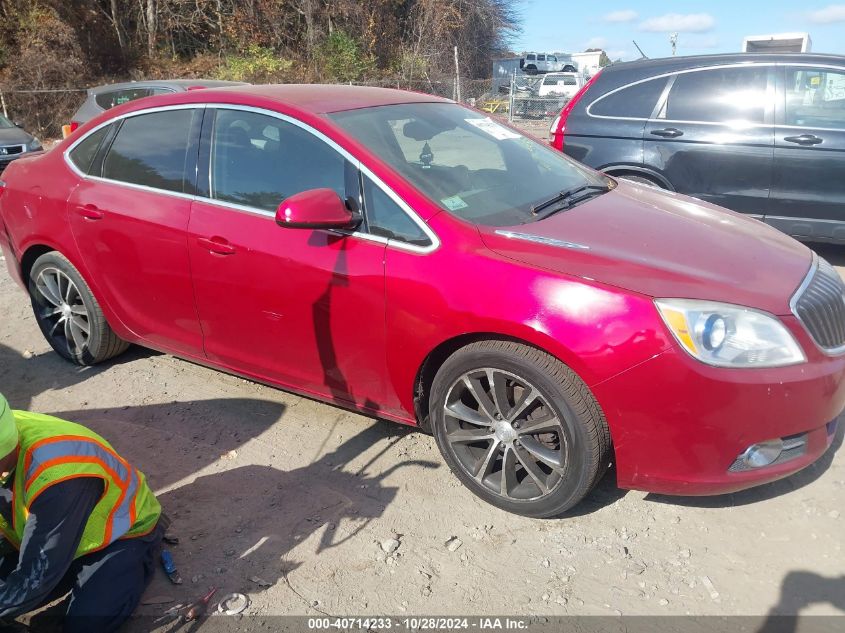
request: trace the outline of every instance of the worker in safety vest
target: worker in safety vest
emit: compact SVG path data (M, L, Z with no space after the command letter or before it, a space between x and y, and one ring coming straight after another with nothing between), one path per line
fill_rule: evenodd
M65 631L113 631L132 614L154 571L156 555L164 529L160 522L161 508L142 473L125 461L103 438L83 426L44 415L11 410L5 398L0 394L0 530L4 536L2 561L0 565L0 619L8 621L71 592L63 625Z

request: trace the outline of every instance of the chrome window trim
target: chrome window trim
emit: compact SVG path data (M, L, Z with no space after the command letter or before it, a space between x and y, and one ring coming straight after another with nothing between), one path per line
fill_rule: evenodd
M619 87L601 96L587 106L586 112L590 117L601 119L637 121L648 121L657 119L637 117L620 117L592 114L590 110L593 104L617 92L637 84L647 81L669 77L672 78L682 74L730 68L755 67L775 67L782 65L777 62L765 62L745 61L681 70L675 70L651 76ZM662 123L679 123L703 125L725 126L725 122L692 121L671 119L658 119ZM756 127L773 128L774 123L747 123L746 128ZM659 105L666 96L666 90L659 99ZM670 81L665 88L670 88L674 85L674 81ZM767 84L767 93L769 88Z
M225 109L251 112L274 117L292 124L308 132L326 143L367 176L389 197L396 202L417 226L427 235L431 243L425 246L414 245L400 240L389 239L357 231L343 234L351 237L384 244L389 247L418 254L428 254L438 249L441 243L437 235L417 214L405 201L358 159L326 135L297 119L272 110L237 104L202 103L198 104L182 104L154 107L123 114L109 119L96 126L74 141L63 153L64 162L80 178L109 183L134 189L212 204L220 207L261 216L275 220L275 213L261 209L213 199L197 195L170 191L87 174L81 171L70 158L70 154L80 143L99 130L117 121L141 115L173 110L192 109Z
M815 275L819 268L819 258L817 254L812 251L812 260L810 268L799 286L790 299L789 304L790 311L795 317L807 333L810 339L818 350L826 356L831 357L841 356L845 352L845 345L840 346L835 348L827 349L818 344L797 312L797 303L804 292L811 283Z

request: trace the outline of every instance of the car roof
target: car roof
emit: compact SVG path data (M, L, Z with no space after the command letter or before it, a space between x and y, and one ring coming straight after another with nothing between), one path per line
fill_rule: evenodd
M729 64L757 62L772 63L807 63L845 65L845 56L828 54L804 53L730 53L728 54L719 54L642 59L634 61L616 63L604 68L605 72L641 71L646 72L658 69L666 71Z
M191 87L200 86L207 88L218 87L239 86L250 85L243 82L238 82L219 80L197 79L163 79L159 80L147 80L124 82L101 85L89 88L87 92L90 96L123 89L144 88L155 87L168 88L178 91L184 91Z
M324 114L384 105L390 105L410 103L453 103L451 100L422 93L388 88L325 84L277 84L273 85L252 85L185 92L148 98L141 100L146 107L150 107L154 100L161 106L176 104L203 103L219 101L244 105L257 105L270 102L303 112L314 114Z

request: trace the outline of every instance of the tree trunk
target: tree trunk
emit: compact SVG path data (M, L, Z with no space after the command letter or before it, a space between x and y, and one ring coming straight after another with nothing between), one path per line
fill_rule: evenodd
M157 32L157 13L155 0L146 0L145 11L145 18L147 30L147 53L150 58L154 57L156 48Z

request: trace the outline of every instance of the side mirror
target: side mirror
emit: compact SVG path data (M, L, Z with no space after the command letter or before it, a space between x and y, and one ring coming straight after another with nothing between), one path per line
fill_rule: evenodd
M284 200L278 207L275 218L277 225L288 228L325 229L354 229L359 225L362 219L360 215L349 210L334 190L326 188L320 188L304 191L293 195Z
M14 122L14 125L19 128L23 129L24 128L24 124L21 122Z

